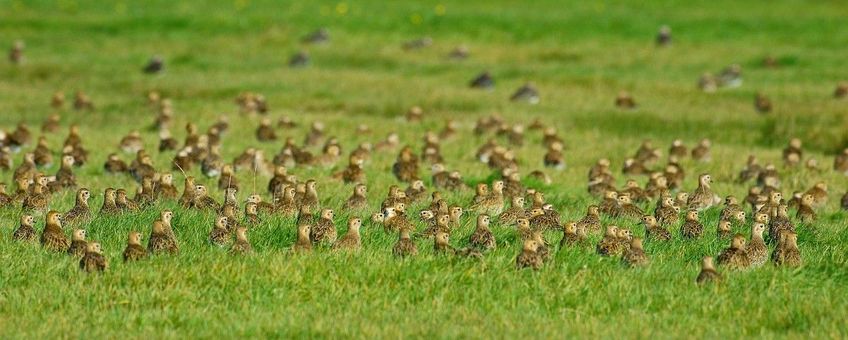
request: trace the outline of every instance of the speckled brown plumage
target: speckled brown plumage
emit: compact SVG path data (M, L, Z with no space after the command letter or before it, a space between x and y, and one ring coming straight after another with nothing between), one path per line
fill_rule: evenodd
M700 272L696 279L696 284L702 285L712 283L719 283L722 279L722 275L718 272L716 270L713 264L713 258L708 256L703 258Z
M494 235L489 227L490 219L489 215L482 214L477 217L477 224L475 229L469 238L469 245L483 251L491 250L496 248L496 241Z
M152 229L148 242L148 250L150 254L155 255L166 253L174 255L179 253L179 247L176 239L169 235L162 222L163 221L154 221Z
M17 241L26 242L34 242L39 238L33 226L34 222L33 216L24 214L21 218L19 226L16 229L13 234L13 239Z
M329 245L335 242L337 238L337 231L333 221L334 213L331 209L324 209L320 216L312 227L310 237L314 245L315 244L325 244Z
M147 257L148 253L146 249L142 246L141 241L141 233L135 231L131 231L128 236L128 240L127 245L122 255L124 262L135 261L143 259Z
M79 257L84 255L86 250L87 244L85 239L86 231L81 229L74 229L72 233L72 240L67 252L69 255Z
M108 261L102 254L101 247L98 242L89 242L84 255L80 261L79 265L81 270L91 273L92 272L100 272L105 271L108 267Z
M736 234L733 239L730 246L721 252L718 257L718 264L731 269L743 269L748 267L750 263L746 249L746 242L744 236Z
M40 241L43 247L49 251L62 252L66 251L70 244L70 242L64 233L59 219L59 213L55 211L49 211L46 217L46 224L41 236Z

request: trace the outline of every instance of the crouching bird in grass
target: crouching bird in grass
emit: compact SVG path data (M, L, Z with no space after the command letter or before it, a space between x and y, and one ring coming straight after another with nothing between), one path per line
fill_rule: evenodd
M412 257L416 256L418 254L418 250L416 244L411 240L410 230L406 228L400 229L398 240L393 247L392 251L394 256L399 258Z
M81 260L79 265L81 270L91 273L92 272L104 272L108 267L108 261L102 253L100 242L89 242L86 247L85 253Z
M87 243L85 238L86 234L86 231L82 229L74 229L72 233L72 240L67 252L70 256L79 257L84 255L86 251L87 247Z
M153 255L156 255L164 253L175 255L179 253L179 248L176 239L168 233L162 221L154 221L153 223L151 235L148 241L148 252Z
M238 227L235 232L235 241L230 249L229 253L233 255L245 255L249 254L253 252L252 246L248 240L246 235L247 229L244 227Z
M643 248L642 242L642 238L632 238L630 242L629 249L626 250L622 258L622 262L626 265L630 267L638 267L645 266L649 264L649 260Z
M298 225L297 238L297 242L292 246L292 251L296 253L306 253L311 252L312 248L312 242L310 238L311 227L312 226L308 224Z
M128 237L127 245L123 253L123 258L124 262L127 262L141 260L147 258L148 254L147 250L142 246L141 241L141 233L136 231L130 231Z
M736 234L733 239L729 248L724 249L718 256L718 263L723 266L733 269L744 269L750 266L750 260L746 248L746 242L744 236L740 234Z
M709 256L703 258L700 272L696 279L696 284L702 285L712 283L719 283L722 279L722 275L718 272L716 270L713 263L713 258Z
M530 268L534 270L537 270L541 268L543 264L543 258L539 255L537 251L539 246L535 240L528 240L524 242L523 248L516 259L516 268L519 269Z
M91 217L91 213L88 201L91 195L89 190L85 188L82 188L77 191L75 206L62 216L66 224L71 225L88 221Z
M20 223L19 227L14 231L13 235L13 239L20 242L35 242L37 238L36 232L33 226L34 224L34 217L26 214L21 216Z

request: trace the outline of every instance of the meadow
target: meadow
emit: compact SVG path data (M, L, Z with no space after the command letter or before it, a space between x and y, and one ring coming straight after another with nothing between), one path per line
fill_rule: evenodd
M475 120L496 113L512 124L528 124L536 118L557 129L566 143L564 171L543 168L541 133L528 130L524 145L515 148L522 174L541 169L553 179L550 185L529 179L525 185L543 191L565 220L579 219L596 199L586 191L586 172L600 158L610 158L620 186L628 177L618 171L646 138L665 151L675 138L691 147L704 137L713 142L711 163L682 160L687 173L684 190L695 190L699 173L711 173L716 193L744 198L749 187L734 182L749 153L779 167L785 195L822 181L830 185L830 200L813 224L799 224L799 245L805 265L795 268L762 267L746 271L725 271L722 285L696 286L701 257L715 254L728 245L714 236L720 207L701 213L707 233L701 240L645 244L651 265L628 270L617 258L602 258L589 249L563 249L539 271L514 269L520 246L512 226L492 225L499 247L479 261L432 255L432 241L418 241L419 257L397 260L390 251L398 237L367 221L362 229L363 250L353 254L318 250L298 257L288 252L296 237L293 219L269 216L248 235L256 253L238 258L206 243L215 214L188 211L168 201L138 213L96 217L86 227L89 239L101 242L111 268L95 276L79 271L78 260L11 240L21 214L19 206L0 210L0 338L237 338L399 338L564 338L568 337L687 338L693 337L844 338L848 332L848 212L840 211L839 199L846 191L846 177L830 170L834 155L848 145L848 100L833 99L835 84L848 79L845 63L848 30L843 23L848 6L838 1L713 2L453 1L410 3L375 1L168 1L1 1L0 6L0 47L25 40L25 63L0 62L0 128L11 132L20 121L29 125L37 139L40 124L51 114L60 113L62 129L45 136L58 155L70 124L79 124L84 146L91 151L90 162L75 171L79 185L92 189L91 207L99 209L106 186L135 190L137 183L130 176L104 174L103 163L112 151L128 162L135 156L118 150L119 139L134 129L140 131L158 169L169 169L175 152L157 152L158 134L150 128L157 114L145 100L153 89L174 102L173 136L182 142L185 123L193 122L204 132L221 114L230 118L230 128L223 136L221 153L228 162L249 146L263 150L270 160L284 141L261 143L254 136L262 116L241 114L234 99L247 90L266 96L272 120L289 115L300 126L276 132L301 142L311 122L320 120L343 147L343 158L334 166L289 168L300 179L317 178L321 205L336 209L336 223L342 233L351 214L340 208L354 187L328 178L346 165L345 156L360 143L381 141L392 130L419 154L425 131L440 131L448 118L460 123L459 133L441 146L447 167L461 172L466 184L489 183L498 175L474 158L474 151L490 137L471 133ZM125 264L120 259L130 229L148 236L151 224L165 208L173 209L181 253ZM377 210L390 185L398 183L390 171L398 149L374 153L366 166L370 213ZM695 86L702 72L716 73L732 63L743 67L743 86L705 94ZM782 168L781 150L793 136L804 140L805 157L817 158L825 172ZM54 110L49 103L55 91L85 91L96 105L94 111ZM270 176L240 171L241 200L253 191L264 194ZM538 105L509 101L513 90L532 81L542 97ZM463 247L475 224L475 213L468 213L450 242ZM488 69L497 83L491 91L468 88L469 80ZM55 193L50 208L65 212L74 205L74 191ZM631 92L640 107L629 112L612 105L621 89ZM766 93L775 105L771 114L758 114L752 105L756 92ZM330 42L313 45L301 43L302 36L322 27L329 31ZM165 71L154 76L140 71L152 54L164 57ZM673 45L659 49L653 41L659 26L672 27ZM310 66L289 68L288 57L300 50L310 53ZM432 46L412 51L402 48L405 41L432 37ZM415 105L425 112L422 123L405 122L404 113ZM643 234L643 228L633 219L603 219ZM445 194L450 203L467 205L474 192ZM455 61L446 56L460 44L469 48L469 58ZM194 169L189 173L212 188L216 182ZM556 245L562 233L550 231L545 238ZM767 55L777 60L778 67L762 66ZM369 134L355 133L361 123L372 128ZM13 188L11 170L0 177ZM182 174L174 171L177 187L182 189ZM429 200L411 207L413 217ZM419 173L430 187L427 166ZM53 174L56 164L40 171Z

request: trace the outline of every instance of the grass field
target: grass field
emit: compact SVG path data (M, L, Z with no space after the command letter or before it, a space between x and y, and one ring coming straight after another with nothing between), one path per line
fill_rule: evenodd
M345 155L360 142L381 140L391 129L420 153L424 131L439 131L448 117L463 123L460 134L442 147L448 168L461 171L468 184L491 181L494 173L474 159L474 150L488 138L470 133L475 119L498 111L508 122L528 124L535 117L557 128L568 145L565 171L546 170L554 184L527 183L541 190L566 219L578 219L595 200L586 191L586 171L600 157L610 158L621 185L620 166L647 137L664 149L679 137L690 147L703 137L713 140L712 163L685 162L687 190L695 189L697 173L711 172L718 194L744 197L748 188L732 182L748 154L757 154L762 161L780 164L780 150L793 135L804 139L806 153L829 169L835 152L847 146L848 101L832 99L837 82L848 80L845 60L848 32L843 23L848 6L838 1L714 1L695 4L673 1L617 3L568 1L452 1L409 4L381 1L283 3L279 1L146 1L142 2L0 1L0 47L25 40L26 64L0 63L0 127L11 131L19 121L29 124L37 139L39 124L54 111L49 104L54 91L85 91L98 107L94 112L62 111L62 132L47 136L57 154L70 123L78 123L92 160L76 172L80 184L93 190L92 207L99 208L105 187L137 188L131 177L104 175L101 165L127 132L140 129L150 151L159 143L157 133L148 129L156 114L145 103L146 92L156 89L175 103L174 136L182 141L186 122L196 122L203 132L221 113L232 120L221 149L228 162L248 146L260 147L270 159L283 143L259 143L253 135L261 117L240 115L233 99L243 91L265 94L273 119L289 114L302 127L278 132L301 141L310 121L319 120L341 141ZM805 189L821 179L830 184L830 202L814 225L799 225L799 245L806 264L796 269L765 267L743 272L725 271L725 284L698 288L694 282L703 255L715 255L728 244L714 238L719 208L701 214L708 231L702 240L645 245L652 262L646 269L626 269L617 258L601 258L589 250L565 249L540 271L515 271L514 260L520 249L512 227L493 226L499 247L478 263L431 255L432 242L419 241L420 256L401 262L390 255L396 236L366 222L361 253L345 254L320 251L293 257L287 250L295 242L294 220L270 216L249 234L256 254L236 258L205 243L215 216L163 204L136 214L95 218L87 227L88 239L101 241L112 266L100 276L81 273L75 259L10 240L21 213L17 207L0 210L0 338L371 337L503 338L628 337L737 337L844 338L848 333L848 223L837 202L847 188L844 175L794 170L782 172L784 194ZM142 230L145 240L161 209L172 208L182 253L124 265L120 258L129 230ZM318 178L322 205L335 209L341 233L350 214L340 209L353 187L327 178L346 163L335 166L289 169L301 179ZM390 171L397 152L375 153L367 166L370 211L376 210L395 179ZM733 62L743 66L744 86L707 95L696 88L697 78L704 72L717 72ZM541 134L529 131L525 145L516 149L523 174L542 167ZM542 92L538 106L509 102L510 93L529 80ZM630 90L641 107L635 111L618 111L612 103L619 90ZM468 80L488 69L497 81L493 91L468 89ZM767 93L776 106L769 116L758 115L752 106L755 92ZM144 75L140 69L154 53L166 58L166 71L159 75ZM653 39L662 23L672 26L675 43L669 48L656 48ZM299 38L320 27L330 30L330 43L304 46ZM452 244L463 247L474 226L474 214L466 214L462 227L452 235ZM311 66L292 70L286 62L297 50L309 51ZM416 104L427 112L421 125L408 124L399 117ZM51 207L63 212L73 206L73 191L55 194ZM432 36L433 46L417 51L402 50L403 42ZM445 56L458 45L467 45L471 57L460 62ZM169 169L174 152L152 153L158 168ZM239 172L243 199L252 189L253 173ZM604 220L631 228L640 236L643 228L631 220ZM467 204L474 192L446 196L453 203ZM765 56L773 56L782 64L773 70L760 65ZM368 136L353 133L361 122L375 130ZM263 192L269 177L255 177L257 192ZM204 184L215 185L196 170L191 173ZM559 242L560 233L549 232L548 242ZM0 175L11 186L11 171ZM57 166L41 170L55 174Z

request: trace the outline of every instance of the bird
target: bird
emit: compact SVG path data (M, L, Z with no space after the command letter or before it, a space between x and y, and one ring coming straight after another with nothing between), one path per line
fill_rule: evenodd
M803 222L812 222L816 220L817 216L815 211L813 208L814 199L813 195L809 194L804 194L802 197L796 213L796 218Z
M743 269L748 267L750 263L746 249L746 242L744 236L740 234L736 234L732 239L730 247L723 250L718 257L718 264L733 269Z
M46 216L46 222L40 238L40 242L43 247L50 251L59 252L64 252L69 248L70 242L62 230L62 226L60 220L60 213L54 210L50 210Z
M686 239L696 239L702 236L704 227L699 220L698 211L696 210L688 210L686 216L684 223L681 225L680 230L681 236Z
M195 188L195 192L192 201L191 206L196 209L201 210L220 210L220 204L208 195L208 189L203 185L197 185Z
M70 245L67 251L70 256L80 257L84 255L86 250L87 244L86 239L85 241L86 231L83 229L74 229L72 233L72 237Z
M642 238L632 238L630 242L629 247L625 252L622 258L622 262L626 265L630 267L635 267L644 266L648 264L649 260L643 248L642 242Z
M269 214L274 212L275 208L273 204L263 201L261 195L257 194L251 194L247 199L247 203L251 203L256 205L257 211L258 213Z
M727 239L732 237L733 233L731 228L731 224L729 220L720 220L717 227L717 238L720 239Z
M631 195L624 193L618 195L619 206L620 216L634 218L639 218L645 214L642 209L635 205L631 200Z
M478 75L469 83L469 87L473 88L482 89L490 89L494 87L495 83L494 79L489 71L484 71Z
M335 242L333 243L332 248L334 250L357 251L361 248L361 243L360 228L362 224L362 219L355 217L348 220L348 229L345 235L344 235Z
M159 56L153 56L148 62L146 66L143 68L143 72L147 74L154 74L162 72L164 69L164 59Z
M45 210L50 202L50 195L47 190L47 186L50 181L48 177L40 176L32 187L32 191L25 197L22 203L22 211L32 211L34 210L41 211Z
M618 193L614 191L607 191L604 195L603 199L599 206L599 212L611 217L615 217L619 216L621 212L618 199Z
M707 162L711 161L711 141L708 139L703 139L691 150L690 154L693 160L703 162Z
M300 68L308 66L311 60L310 56L309 56L308 52L304 51L298 51L292 55L289 59L288 65L292 68Z
M337 238L337 231L334 222L333 223L334 213L332 209L323 209L318 219L315 223L311 230L310 238L314 244L333 244Z
M352 195L346 200L344 205L345 209L352 210L361 210L367 207L367 197L366 199L367 187L363 184L358 184L354 187Z
M416 244L412 241L409 229L400 229L398 240L392 248L392 252L394 256L399 258L412 257L416 256L418 254L418 250Z
M598 206L594 205L590 205L587 209L586 215L582 219L577 222L578 229L582 230L587 233L593 233L601 230L601 225Z
M474 247L481 251L486 251L496 249L496 241L494 235L489 227L490 219L489 215L484 214L480 214L477 219L477 223L475 229L469 238L469 243L471 247Z
M116 189L116 205L119 210L123 212L135 212L141 210L137 203L128 199L127 194L125 189Z
M540 96L538 91L535 86L532 82L528 82L520 87L511 95L510 100L514 102L522 101L531 104L538 104L540 100Z
M510 224L514 224L517 219L526 215L524 207L525 199L521 196L514 196L511 201L511 206L502 212L498 217L498 221L503 224L509 225Z
M184 208L188 208L192 206L196 191L196 187L195 180L193 176L186 176L184 180L184 187L183 192L178 201L179 205Z
M718 84L720 87L724 87L735 88L741 86L742 84L741 66L737 64L732 64L727 67L720 72L717 77Z
M324 28L320 28L304 36L301 40L304 43L308 43L313 44L329 42L330 38L329 31Z
M671 28L667 25L662 25L660 28L658 33L656 37L656 44L660 47L664 47L670 45L672 41Z
M667 241L671 239L671 234L669 230L663 227L657 223L657 219L653 216L648 215L644 215L641 220L645 227L646 238L649 240L663 241Z
M700 272L696 279L696 284L702 285L712 283L719 283L722 279L722 275L718 272L716 270L713 264L713 257L707 256L702 259L702 263Z
M296 243L292 246L292 251L299 253L307 252L311 252L312 248L312 242L310 238L311 229L311 225L308 224L298 225L297 232L297 238Z
M25 44L22 40L18 40L13 43L9 53L9 58L10 62L14 64L19 65L24 63L26 59L24 55Z
M763 233L765 230L765 225L761 223L754 223L751 230L751 239L746 246L747 255L751 266L758 267L765 263L768 259L768 249L763 238Z
M799 267L802 263L801 254L797 245L797 235L793 232L789 232L781 235L782 240L772 254L772 260L775 265L780 266Z
M151 234L148 240L148 252L153 255L157 255L163 253L167 253L173 255L179 254L179 247L175 238L168 233L162 221L153 221Z
M33 226L34 224L34 217L31 215L25 214L21 216L19 226L15 230L13 234L13 239L17 241L24 242L35 242L37 239L37 235L35 230Z
M471 208L482 214L498 215L503 211L504 201L503 189L504 187L504 181L498 180L493 182L491 187L492 189L490 193L481 199L476 205L472 205Z
M838 83L833 95L836 99L844 98L848 97L848 82L841 82L839 83Z
M755 93L754 106L758 113L762 114L766 114L772 111L772 104L770 99L764 94L760 92Z
M528 240L523 243L523 246L521 251L516 259L516 268L520 269L529 268L534 270L538 270L542 267L543 263L543 258L538 254L538 250L539 244L534 240Z
M228 217L224 216L218 216L215 220L213 227L209 235L209 242L214 245L223 247L230 243L231 240L230 235L231 233L229 229L228 222Z
M637 105L631 94L627 91L622 90L617 94L615 101L615 106L622 109L631 110L637 108Z
M817 182L815 185L804 193L811 195L813 199L813 204L820 206L826 204L828 199L828 188L826 182Z
M620 252L620 245L618 237L618 232L619 230L617 226L608 226L605 233L604 237L600 240L596 247L596 251L599 255L606 256L611 256L616 254Z
M179 195L178 191L173 183L173 175L170 173L164 173L160 175L159 180L154 189L157 193L157 195L165 199L172 200L177 199Z
M240 227L235 230L235 240L230 248L229 253L233 255L244 255L249 254L253 252L252 246L248 240L246 235L247 229L244 227Z
M148 254L147 250L142 246L141 241L141 233L136 231L129 231L127 245L122 255L124 262L127 262L141 260L147 258Z
M739 204L738 200L735 196L729 195L725 197L724 206L721 211L719 219L722 220L730 220L736 216L738 212L742 211L742 207Z
M99 242L89 242L86 246L85 252L80 261L79 264L80 269L86 272L104 272L108 267L108 262L106 258L102 253L101 246Z
M104 192L104 201L100 210L100 214L106 216L115 215L121 212L117 205L116 200L116 193L115 189L111 188L107 188Z
M560 249L563 249L567 247L580 245L584 245L587 240L587 236L584 229L578 229L578 223L573 221L564 224L563 229L563 236L560 242Z
M711 188L712 177L708 174L703 174L699 176L699 187L691 194L687 203L688 203L689 208L693 208L697 210L704 210L720 203L721 201L720 197L714 193Z

